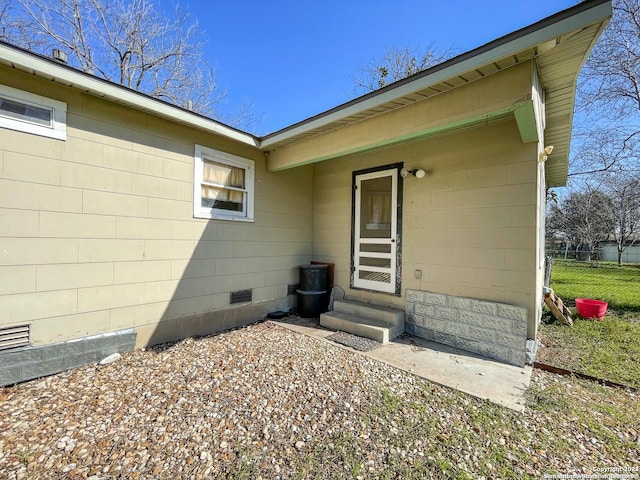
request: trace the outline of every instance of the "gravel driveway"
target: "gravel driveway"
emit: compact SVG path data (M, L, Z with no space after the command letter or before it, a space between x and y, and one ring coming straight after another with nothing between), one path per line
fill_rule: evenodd
M43 379L0 390L0 478L136 479L221 478L500 478L536 478L547 472L591 471L599 465L635 466L640 449L604 450L606 436L584 432L570 419L558 420L551 410L532 410L523 415L428 382L355 353L266 322L214 336L128 353L114 364L81 368ZM636 440L634 427L619 419L611 431L632 447ZM539 393L559 380L539 373L533 378ZM570 456L565 450L566 442L584 445L583 450L572 446ZM570 386L574 392L588 389L578 383ZM631 410L638 399L628 398Z

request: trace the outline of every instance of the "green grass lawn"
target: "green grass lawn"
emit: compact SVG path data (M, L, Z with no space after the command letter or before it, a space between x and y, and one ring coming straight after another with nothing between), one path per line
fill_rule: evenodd
M575 298L589 298L608 301L609 309L603 321L597 321L580 319L574 309L574 327L566 327L548 320L554 318L549 314L545 315L545 321L540 329L539 339L547 347L539 349L538 361L567 369L635 387L640 389L640 314L640 267L636 265L619 267L615 264L601 263L594 267L584 262L554 260L551 286L557 295L568 305L573 305Z
M551 324L543 324L539 334L540 340L546 347L539 349L538 361L570 370L587 374L637 388L640 388L640 331L640 317L626 316L606 315L603 321L584 320L579 318L575 319L572 327L563 326L556 322Z
M567 261L555 259L553 265L551 285L556 294L562 298L565 303L572 304L576 298L588 298L606 301L611 309L640 312L640 265L624 265L620 267L613 263L599 262L596 267L587 262Z

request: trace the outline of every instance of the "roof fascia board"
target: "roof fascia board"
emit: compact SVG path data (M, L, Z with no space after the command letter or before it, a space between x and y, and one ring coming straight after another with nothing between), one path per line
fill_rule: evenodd
M134 107L176 122L208 131L255 147L259 147L259 140L250 134L239 131L201 115L191 112L141 93L85 73L64 65L59 65L50 60L7 44L0 43L0 56L6 61L27 71L34 71L77 89L83 90L96 96L129 106Z
M405 83L401 81L399 85L361 98L303 122L262 138L259 146L264 149L289 138L332 123L373 108L378 107L392 100L406 96L446 80L531 47L608 18L611 12L609 2L601 2L590 8L536 29L530 32L512 39L512 35L506 36L495 46L491 48L494 42L452 59L452 64L447 66L448 61L444 63L444 67L427 74Z

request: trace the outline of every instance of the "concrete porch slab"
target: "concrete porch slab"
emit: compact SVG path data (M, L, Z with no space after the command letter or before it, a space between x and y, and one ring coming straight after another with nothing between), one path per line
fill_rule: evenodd
M435 383L458 390L471 395L520 412L524 411L525 402L524 393L530 382L533 367L527 366L523 368L505 364L451 347L425 340L405 334L369 352L357 351L326 339L333 331L321 327L317 320L297 317L289 317L282 320L272 320L272 322L297 332L325 341L337 346L388 364Z

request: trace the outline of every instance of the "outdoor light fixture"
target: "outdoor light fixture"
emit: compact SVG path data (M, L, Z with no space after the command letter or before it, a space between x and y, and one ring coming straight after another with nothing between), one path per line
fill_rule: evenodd
M419 169L407 170L406 168L402 168L400 172L401 177L405 178L406 177L410 174L414 176L419 179L423 178L426 174L425 170L421 169Z
M541 162L545 162L548 158L548 157L552 152L554 148L554 146L546 146L543 152L539 154L539 161Z

